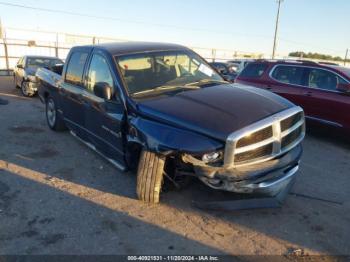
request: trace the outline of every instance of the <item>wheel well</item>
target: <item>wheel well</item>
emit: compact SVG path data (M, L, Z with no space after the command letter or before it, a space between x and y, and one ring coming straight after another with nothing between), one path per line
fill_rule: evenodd
M126 142L125 151L125 161L129 169L134 171L135 170L137 169L140 156L143 147L141 144L134 142Z

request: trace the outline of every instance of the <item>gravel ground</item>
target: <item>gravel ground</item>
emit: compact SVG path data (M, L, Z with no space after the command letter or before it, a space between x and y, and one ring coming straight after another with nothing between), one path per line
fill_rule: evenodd
M191 206L192 199L207 198L216 193L196 182L182 192L170 191L162 194L162 204L154 206L141 203L136 198L135 189L136 179L133 173L121 173L100 157L79 142L67 132L58 134L50 131L46 125L43 106L37 97L24 99L8 77L0 77L0 254L187 254L278 255L294 256L318 254L333 255L350 255L350 202L350 144L333 133L312 130L304 142L304 154L297 182L282 208L238 211L203 211Z

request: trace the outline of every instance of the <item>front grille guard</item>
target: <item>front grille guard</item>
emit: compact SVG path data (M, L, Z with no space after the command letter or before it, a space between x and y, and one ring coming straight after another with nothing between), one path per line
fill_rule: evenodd
M224 158L224 167L237 167L255 164L272 159L289 151L301 142L305 136L305 126L304 113L302 108L296 106L278 113L235 132L229 135L226 141L226 144ZM272 125L273 131L272 137L259 142L244 147L236 148L237 142L242 138L267 127ZM272 153L263 157L257 158L250 161L235 163L235 155L256 149L267 145L273 143ZM281 129L281 121L282 121L298 113L302 113L301 120L283 132ZM296 130L301 127L301 134L294 142L283 148L281 147L282 143L282 138Z

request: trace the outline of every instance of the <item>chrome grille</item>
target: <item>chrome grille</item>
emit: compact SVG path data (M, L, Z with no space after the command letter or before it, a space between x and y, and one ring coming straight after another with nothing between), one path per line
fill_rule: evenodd
M238 166L254 164L274 158L290 150L302 141L305 135L305 123L303 110L299 107L293 107L262 120L238 131L233 133L228 137L226 142L224 162L225 166Z
M248 161L249 161L252 159L254 159L266 156L267 155L271 155L273 151L273 144L271 143L269 144L264 146L251 150L241 153L235 155L235 163L242 163Z
M273 135L273 130L272 126L269 126L254 133L250 135L242 138L238 140L237 145L237 147L243 147L252 144L260 142L269 138Z
M282 138L281 147L283 149L287 147L300 137L303 131L302 130L302 126L301 126L289 134Z
M281 130L284 131L288 129L294 125L302 119L303 115L303 113L301 112L299 113L298 113L286 119L281 121Z

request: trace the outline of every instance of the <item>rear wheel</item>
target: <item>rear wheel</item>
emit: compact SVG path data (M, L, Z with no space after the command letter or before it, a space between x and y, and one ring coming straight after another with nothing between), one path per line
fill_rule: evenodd
M137 187L136 191L139 199L145 202L152 203L158 203L159 201L163 180L163 176L165 161L165 157L152 152L146 151L148 150L143 150L140 157L137 174Z
M55 131L62 131L66 130L66 127L63 120L59 114L58 115L56 104L53 98L52 97L48 97L46 100L46 117L49 128Z

